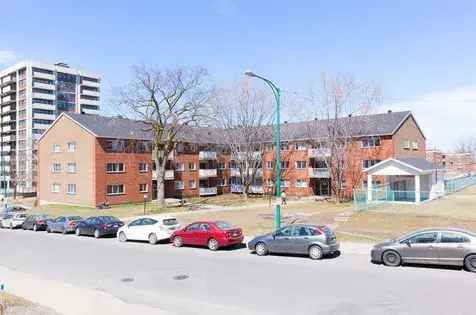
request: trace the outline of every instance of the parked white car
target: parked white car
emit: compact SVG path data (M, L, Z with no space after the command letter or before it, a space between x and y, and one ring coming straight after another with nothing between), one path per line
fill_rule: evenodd
M155 244L159 241L169 239L173 232L181 227L176 218L172 217L154 218L142 217L144 218L138 218L123 226L118 230L117 235L119 241L124 242L128 240L134 240L147 241L151 244Z
M2 227L4 228L8 228L12 229L21 227L23 223L27 217L27 214L25 213L16 213L9 217L2 220Z

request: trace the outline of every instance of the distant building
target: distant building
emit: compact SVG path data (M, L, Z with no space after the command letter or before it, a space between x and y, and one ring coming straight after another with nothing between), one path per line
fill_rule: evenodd
M35 142L47 127L48 128L58 115L63 112L98 114L100 107L100 76L70 68L67 64L59 63L54 65L35 62L21 62L15 65L0 71L1 147L1 153L0 194L11 194L16 188L16 193L23 195L35 194L36 190L36 180L37 170Z
M41 203L50 202L96 206L107 200L111 204L138 202L155 197L157 185L154 160L152 154L152 134L143 122L123 118L63 113L41 137L38 143L39 174L38 197ZM175 198L218 195L224 193L242 192L243 188L236 162L240 156L232 156L227 145L219 142L218 129L187 127L178 134L176 147L168 158L165 175L165 196ZM350 148L349 158L353 161L346 170L344 188L347 196L352 196L353 188L367 186L367 176L363 170L390 158L405 160L420 164L425 160L426 140L411 112L390 112L367 116L345 117L346 123L358 126L365 122L367 130L356 134ZM333 194L331 187L332 172L326 166L325 160L331 152L319 140L325 121L296 122L282 124L282 188L290 196L329 196ZM255 181L250 188L252 193L262 194L273 191L274 160L272 135L263 155L262 165L256 172ZM408 176L392 182L394 190L406 190L412 188L414 177ZM374 185L384 184L385 176L373 176ZM308 130L313 130L313 137L309 136Z
M446 169L448 176L452 176L471 173L473 170L473 163L471 153L445 153L441 151L436 149L427 150L426 154L427 160L435 164L440 168Z

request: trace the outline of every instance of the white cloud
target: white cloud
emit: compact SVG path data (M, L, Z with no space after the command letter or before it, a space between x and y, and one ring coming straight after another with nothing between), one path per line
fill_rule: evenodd
M0 50L0 64L6 64L11 62L15 60L16 58L16 56L14 52L12 51Z
M436 92L421 96L412 101L404 102L396 104L392 104L390 108L394 110L411 110L415 115L415 117L427 138L427 145L432 147L435 146L444 150L453 150L455 142L461 137L476 136L476 86L469 86L444 91Z

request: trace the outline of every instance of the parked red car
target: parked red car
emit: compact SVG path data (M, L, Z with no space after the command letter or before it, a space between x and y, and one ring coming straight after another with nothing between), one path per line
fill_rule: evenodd
M221 247L226 247L241 244L243 241L243 236L242 229L233 227L231 224L223 221L203 221L199 222L196 222L189 225L184 228L174 232L171 237L172 242L175 247L180 247L183 245L207 246L211 250L216 250Z

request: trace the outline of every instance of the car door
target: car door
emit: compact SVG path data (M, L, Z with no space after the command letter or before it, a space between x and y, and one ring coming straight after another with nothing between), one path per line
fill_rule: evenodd
M438 264L438 253L436 244L438 237L438 231L429 231L416 234L410 237L402 242L400 252L402 256L403 261L408 263L423 264Z
M140 238L140 230L143 219L137 219L128 224L126 235L128 239L133 240L139 240Z
M95 227L99 222L99 220L97 218L93 217L91 218L89 218L86 222L86 224L84 233L88 235L93 235L94 233Z
M440 232L440 237L436 245L440 264L449 265L455 265L462 266L467 252L467 246L471 241L469 237L463 233L459 232L447 231Z
M292 244L293 242L291 236L293 228L292 226L288 226L280 229L275 232L272 240L269 247L270 252L281 253L288 253L290 249L294 248L293 247Z
M196 240L195 233L199 230L200 226L200 223L193 223L185 228L185 229L181 236L184 244L195 245L196 245Z
M139 227L138 230L138 236L137 234L138 239L143 240L148 240L150 234L152 233L156 233L158 232L154 230L154 224L158 222L157 221L153 219L149 218L144 218L141 222Z
M62 232L64 228L64 224L66 220L66 217L59 217L54 221L52 225L54 230L54 231L61 232Z
M295 226L292 230L292 248L290 248L290 252L298 254L306 254L308 253L308 249L310 242L310 237L311 235L309 230L307 226Z
M209 239L211 238L212 234L212 228L209 223L201 223L200 226L199 231L198 229L195 233L195 244L198 245L203 246L207 245Z

